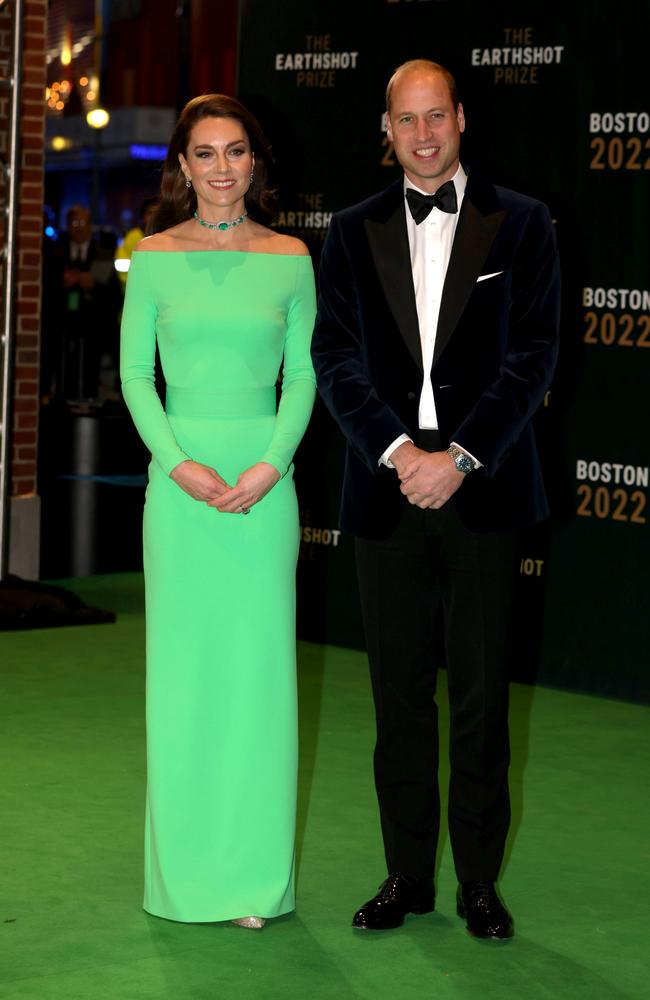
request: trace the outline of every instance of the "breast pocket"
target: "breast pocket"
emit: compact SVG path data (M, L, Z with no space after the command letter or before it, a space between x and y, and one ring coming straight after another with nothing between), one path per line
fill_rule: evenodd
M488 329L495 330L500 324L500 320L507 315L511 302L512 271L508 269L498 270L486 270L478 276L472 288L465 310L464 319L471 328L475 336L480 337L484 342Z
M495 308L502 308L509 301L512 273L510 269L496 270L486 270L478 276L473 287L470 301L480 308L488 310Z

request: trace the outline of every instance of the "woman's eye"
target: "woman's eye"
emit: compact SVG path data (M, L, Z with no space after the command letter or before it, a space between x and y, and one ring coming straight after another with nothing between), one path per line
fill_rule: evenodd
M230 155L238 157L244 154L245 150L242 148L238 148L230 151Z

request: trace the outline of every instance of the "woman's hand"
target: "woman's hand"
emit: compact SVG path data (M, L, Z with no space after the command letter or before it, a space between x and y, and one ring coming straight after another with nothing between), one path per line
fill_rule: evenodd
M244 513L265 496L281 478L280 472L270 463L259 462L240 474L236 485L216 498L208 501L208 505L214 507L223 513Z
M195 500L206 502L213 501L232 489L216 471L210 467L191 460L185 460L173 468L169 474L171 479L185 492Z

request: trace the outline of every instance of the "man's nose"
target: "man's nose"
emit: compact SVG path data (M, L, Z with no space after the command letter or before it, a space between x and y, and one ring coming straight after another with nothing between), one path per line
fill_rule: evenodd
M417 123L416 134L418 139L427 139L431 134L431 130L429 122L423 118L422 119L418 119Z

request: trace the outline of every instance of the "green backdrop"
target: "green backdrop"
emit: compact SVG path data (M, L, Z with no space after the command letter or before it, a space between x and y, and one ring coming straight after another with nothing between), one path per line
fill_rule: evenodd
M383 93L394 66L409 58L429 57L449 67L457 78L468 124L463 141L463 161L495 181L546 201L556 224L563 265L563 317L561 358L555 381L537 420L553 511L552 519L523 538L513 677L638 700L650 699L648 588L650 460L645 409L650 370L650 298L648 234L648 187L650 180L650 122L646 62L648 7L596 1L478 4L467 0L369 0L363 3L288 0L274 8L262 0L247 0L240 6L239 95L259 116L274 146L283 206L276 225L304 238L317 260L332 213L383 188L399 174L383 128ZM299 576L301 637L340 645L363 646L350 538L336 532L343 442L320 404L296 463L304 533Z

